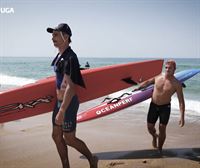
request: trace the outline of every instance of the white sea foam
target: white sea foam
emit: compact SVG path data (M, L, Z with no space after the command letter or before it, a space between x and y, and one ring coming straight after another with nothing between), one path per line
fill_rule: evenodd
M193 100L186 98L185 99L185 115L188 116L200 117L200 100ZM179 104L178 100L176 96L173 96L171 102L172 114L177 115L179 115ZM147 100L143 103L148 103L148 104L150 103L150 99Z
M195 100L187 99L186 97L185 102L186 115L187 114L192 114L190 115L200 116L200 100ZM177 97L173 97L172 102L172 107L177 110L179 110L179 105Z
M5 74L0 74L0 84L1 86L6 85L17 86L21 86L31 83L35 82L36 80L28 78L14 76L4 75Z

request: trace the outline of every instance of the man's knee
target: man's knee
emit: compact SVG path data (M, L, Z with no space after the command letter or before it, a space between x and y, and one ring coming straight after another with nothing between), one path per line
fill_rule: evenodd
M53 139L55 143L60 143L61 142L63 138L63 134L61 132L53 131L52 134L52 139Z
M147 126L149 132L154 134L156 132L155 128L155 124L148 123Z
M64 133L64 139L66 144L70 146L74 146L74 145L76 142L76 138L74 134L72 133Z
M59 136L56 134L52 133L52 138L54 141L55 142L59 142L60 140L60 136Z
M162 130L166 130L166 125L163 124L159 124L159 129Z

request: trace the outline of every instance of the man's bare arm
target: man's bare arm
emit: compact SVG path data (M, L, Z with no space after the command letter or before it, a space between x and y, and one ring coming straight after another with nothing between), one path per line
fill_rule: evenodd
M155 77L152 78L141 83L140 83L138 88L134 89L134 91L136 91L147 87L150 86L150 85L155 83Z
M70 77L65 74L64 80L66 80L67 85L65 90L62 103L58 113L56 117L56 124L61 125L63 121L64 115L64 114L70 103L72 98L75 94L75 85L70 78Z
M176 91L179 103L180 115L179 125L182 127L184 126L185 122L185 104L183 92L182 85L179 83L177 86L177 90Z

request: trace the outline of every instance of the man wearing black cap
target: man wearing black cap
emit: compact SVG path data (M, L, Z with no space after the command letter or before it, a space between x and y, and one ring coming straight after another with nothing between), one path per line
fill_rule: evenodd
M84 142L76 137L76 117L79 106L79 101L75 91L75 85L79 85L84 88L85 86L83 79L80 72L78 58L69 45L71 41L72 32L70 28L67 24L63 23L54 28L47 28L47 32L52 33L52 40L55 47L58 48L58 52L57 56L53 59L52 65L56 74L56 85L57 101L53 113L52 117L53 129L52 136L57 148L60 157L62 162L63 168L70 168L69 164L68 155L68 150L67 145L72 146L85 156L88 160L91 168L97 168L97 164L98 160L97 157L93 156L92 154Z

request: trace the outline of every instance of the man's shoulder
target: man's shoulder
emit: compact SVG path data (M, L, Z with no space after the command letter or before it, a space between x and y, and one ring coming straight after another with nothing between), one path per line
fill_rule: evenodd
M76 53L73 51L71 47L69 49L69 55L72 56L77 57Z
M182 83L177 79L174 77L174 83L175 83L177 87L182 87Z
M68 61L69 60L78 60L76 53L70 48L72 47L69 47L63 54L63 56L64 60Z
M155 80L159 80L164 78L165 77L164 74L160 73L162 74L160 74L156 76L155 75Z

